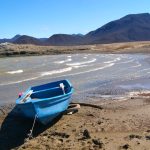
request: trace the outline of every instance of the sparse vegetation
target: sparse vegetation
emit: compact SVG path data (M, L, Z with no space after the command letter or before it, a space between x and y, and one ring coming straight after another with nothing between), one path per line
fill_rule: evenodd
M71 46L42 46L22 44L23 45L16 44L0 45L0 57L18 56L22 56L39 55L54 55L61 54L80 53L149 53L150 51L150 41L146 41L148 42L132 42L122 43L104 44L87 45Z

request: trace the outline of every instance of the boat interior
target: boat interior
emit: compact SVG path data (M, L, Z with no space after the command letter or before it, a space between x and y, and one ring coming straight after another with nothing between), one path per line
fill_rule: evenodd
M59 96L64 94L63 90L59 87L56 88L50 89L49 89L38 91L32 93L30 97L32 98L30 99L43 99L53 97Z
M64 85L64 83L59 83L56 87L50 88L49 86L45 86L43 90L41 87L39 87L37 88L36 86L36 90L32 88L31 90L33 90L33 93L30 95L31 99L42 99L54 97L66 94L70 92L71 91L71 87L68 85Z

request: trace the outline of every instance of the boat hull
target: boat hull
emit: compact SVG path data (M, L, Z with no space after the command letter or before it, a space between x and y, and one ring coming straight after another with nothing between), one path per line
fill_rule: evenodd
M49 101L46 101L48 102L41 104L43 103L38 103L34 104L35 110L36 113L38 117L38 121L42 123L42 124L46 124L51 121L66 110L68 107L71 99L70 95L69 97L64 97L58 100L53 102Z
M61 94L53 97L47 98L40 100L32 100L32 96L31 95L31 100L30 100L27 102L23 103L19 103L19 101L16 102L18 102L17 104L18 108L23 116L28 118L33 119L37 116L37 121L45 125L50 122L62 113L68 108L69 104L71 101L71 97L73 90L73 89L70 85L71 88L69 92L65 94ZM44 96L40 93L40 95L39 94L39 93L36 96ZM47 92L51 94L51 90L47 90L49 91ZM52 90L53 93L57 92ZM45 94L45 91L44 92ZM34 96L36 95L33 95Z

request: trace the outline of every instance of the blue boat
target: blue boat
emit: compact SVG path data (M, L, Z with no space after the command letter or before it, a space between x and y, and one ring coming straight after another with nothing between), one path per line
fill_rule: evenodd
M18 108L21 115L28 118L33 119L37 116L37 120L43 124L46 124L53 120L55 118L62 113L68 108L69 104L71 101L71 97L74 89L73 88L71 84L68 80L62 80L60 81L52 82L50 83L37 86L31 87L25 92L19 96L19 97L16 101L17 108Z

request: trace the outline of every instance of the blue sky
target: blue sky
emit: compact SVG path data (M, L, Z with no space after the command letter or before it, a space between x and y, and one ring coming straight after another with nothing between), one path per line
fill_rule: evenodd
M49 37L53 34L62 33L70 34L74 34L80 33L85 34L90 31L98 28L108 22L113 20L118 19L128 14L130 14L150 12L150 0L0 0L0 38L10 38L17 34L23 34L32 36L37 37Z

